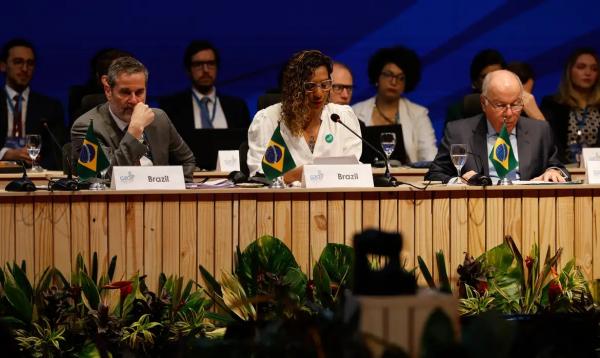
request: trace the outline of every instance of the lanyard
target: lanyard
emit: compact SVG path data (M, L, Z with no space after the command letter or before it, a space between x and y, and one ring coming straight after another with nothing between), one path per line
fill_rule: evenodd
M215 118L217 105L218 103L218 98L219 97L215 96L215 102L214 104L212 113L208 119L212 125L212 122L213 124ZM192 92L193 98L194 98L199 108L200 108L201 104L201 101L194 92L193 90Z
M13 100L9 95L5 88L4 87L4 92L6 96L10 111L14 114L15 112L15 107L12 102ZM22 94L18 94L18 97L16 109L21 109L21 106L23 98Z
M575 117L576 123L579 129L583 129L585 126L587 120L588 114L588 107L585 107L582 112L581 117L578 112L577 110L575 113Z

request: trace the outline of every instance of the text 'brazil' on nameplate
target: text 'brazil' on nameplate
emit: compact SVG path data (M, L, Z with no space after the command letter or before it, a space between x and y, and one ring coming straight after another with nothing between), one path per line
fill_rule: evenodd
M117 190L181 190L185 189L185 183L182 166L115 166L112 173L111 188Z

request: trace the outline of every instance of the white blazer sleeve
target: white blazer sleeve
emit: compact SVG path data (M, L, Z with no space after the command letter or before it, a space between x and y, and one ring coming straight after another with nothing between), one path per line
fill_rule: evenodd
M248 130L248 143L249 149L247 155L247 163L251 177L258 172L262 173L261 163L268 144L272 136L278 122L277 118L272 118L273 111L267 111L270 107L257 112Z
M435 158L437 151L435 132L428 114L428 110L426 108L422 107L418 117L414 123L415 128L417 132L416 134L417 142L417 161L431 161Z

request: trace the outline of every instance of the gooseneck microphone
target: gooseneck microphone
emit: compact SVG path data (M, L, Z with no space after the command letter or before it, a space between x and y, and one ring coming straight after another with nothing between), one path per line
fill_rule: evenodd
M16 162L19 163L23 171L23 175L22 178L14 180L10 182L6 185L5 190L8 191L29 192L36 191L35 185L27 175L26 170L25 163L20 160Z
M73 167L70 153L66 156L67 166L67 178L63 178L56 180L52 181L49 187L50 190L54 190L75 191L79 189L78 182L72 178ZM57 139L52 132L48 126L47 121L43 121L43 125L49 134L53 142L58 148L62 154L62 148Z
M379 187L393 187L398 186L397 180L390 174L389 167L389 163L386 155L383 154L382 151L377 148L369 142L365 140L362 136L358 134L344 123L341 120L339 114L334 113L329 117L333 122L341 124L343 126L378 154L384 158L385 166L386 167L385 172L383 176L379 175L374 175L374 186Z

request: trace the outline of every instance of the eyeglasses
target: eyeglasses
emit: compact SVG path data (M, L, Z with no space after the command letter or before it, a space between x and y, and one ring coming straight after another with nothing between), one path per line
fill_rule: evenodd
M35 66L35 60L31 59L26 60L23 58L13 58L11 61L14 66L22 66L26 65L27 67L31 67L31 68Z
M323 91L327 91L331 90L332 86L332 80L325 80L323 81L318 83L312 82L305 82L303 83L303 87L306 92L313 92L318 88L319 88Z
M499 112L505 112L509 109L513 112L517 112L522 110L524 106L520 99L519 102L511 104L494 103L489 100L490 99L485 96L483 96L488 104L496 111Z
M333 84L332 87L332 91L335 93L340 93L344 91L342 90L347 90L348 93L352 93L353 91L353 85L349 85Z
M196 69L204 68L209 69L214 69L216 66L216 60L211 60L207 61L195 61L191 62L191 68Z
M406 76L402 73L395 75L394 73L387 71L382 71L380 75L384 78L389 81L395 80L399 82L404 82L406 77L404 77Z

